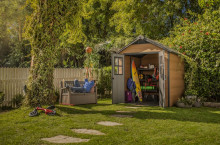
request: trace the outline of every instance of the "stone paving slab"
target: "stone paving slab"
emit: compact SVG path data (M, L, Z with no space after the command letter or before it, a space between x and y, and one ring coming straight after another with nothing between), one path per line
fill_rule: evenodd
M41 140L47 141L53 143L78 143L83 142L87 142L91 139L87 139L75 138L71 137L62 135L59 135L54 137L48 138L42 138Z
M105 133L103 133L97 130L87 129L73 129L71 130L77 133L85 134L94 135L105 135Z

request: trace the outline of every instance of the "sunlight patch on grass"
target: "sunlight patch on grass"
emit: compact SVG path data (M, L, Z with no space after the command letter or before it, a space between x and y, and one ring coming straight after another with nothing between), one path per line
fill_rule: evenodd
M210 111L211 113L220 114L220 111Z

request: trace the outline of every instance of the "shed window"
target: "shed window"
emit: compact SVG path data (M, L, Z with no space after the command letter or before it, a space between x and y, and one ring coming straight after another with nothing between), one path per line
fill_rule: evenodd
M119 57L115 57L114 60L115 73L113 74L118 75L123 75L123 59Z

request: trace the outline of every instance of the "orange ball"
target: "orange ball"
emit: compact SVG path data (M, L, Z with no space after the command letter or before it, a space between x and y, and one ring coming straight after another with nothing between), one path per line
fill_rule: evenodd
M91 47L87 47L86 49L86 53L91 53L92 52L92 48Z

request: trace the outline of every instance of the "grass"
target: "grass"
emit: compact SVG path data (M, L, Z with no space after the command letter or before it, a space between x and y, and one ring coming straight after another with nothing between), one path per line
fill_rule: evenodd
M184 145L185 144L220 144L220 109L214 108L188 108L184 109L172 107L171 108L149 107L142 107L135 109L126 108L126 106L135 106L130 104L124 104L112 105L110 100L99 100L98 104L94 105L69 106L59 105L56 106L57 116L47 116L42 111L38 117L28 117L29 112L31 112L34 108L22 108L5 112L0 112L0 145L17 144L27 145L34 144L51 144L41 140L41 138L52 137L58 135L63 135L88 139L92 139L87 143L78 143L81 145L87 144L88 145L134 145L159 144L157 145L178 144ZM104 136L99 136L79 134L72 132L71 129L75 129L80 128L95 129L107 134ZM137 111L133 114L134 118L123 118L111 117L118 110L129 111ZM122 123L122 126L109 127L95 124L100 121L112 121Z

